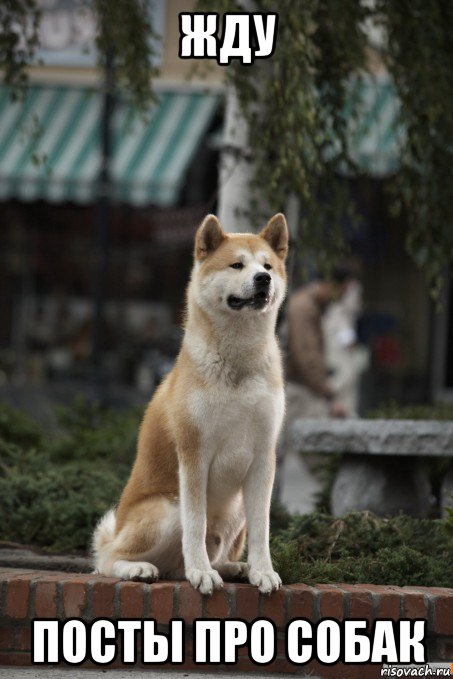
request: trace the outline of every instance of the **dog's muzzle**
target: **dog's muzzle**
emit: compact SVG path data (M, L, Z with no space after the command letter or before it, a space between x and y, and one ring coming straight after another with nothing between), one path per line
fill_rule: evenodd
M227 302L230 308L236 310L240 310L245 307L246 307L258 310L262 309L270 302L270 292L271 276L265 272L261 272L254 275L254 284L255 292L250 298L242 298L232 295L228 297Z

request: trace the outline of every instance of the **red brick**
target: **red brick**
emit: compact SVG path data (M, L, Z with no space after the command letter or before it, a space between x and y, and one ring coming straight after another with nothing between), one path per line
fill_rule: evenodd
M314 604L316 593L315 589L306 585L295 584L287 587L290 593L289 612L289 619L302 617L310 620L314 620Z
M100 617L109 618L113 618L115 613L114 609L115 589L115 584L120 580L111 578L100 578L92 582L92 611L91 613L93 618Z
M267 595L261 594L261 615L270 619L275 623L278 628L283 628L285 625L285 603L287 595L287 591L284 587Z
M408 592L404 592L403 599L403 616L411 619L422 618L428 619L428 606L424 595L420 593Z
M251 621L259 617L259 592L257 588L250 585L238 584L236 587L236 617L247 621Z
M87 583L74 580L75 581L63 582L63 609L65 617L69 618L72 617L79 617L83 616L85 610L87 593Z
M206 599L206 615L210 618L218 618L222 619L226 618L231 614L229 598L234 596L232 588L225 588L223 589L214 591L212 595Z
M402 589L403 593L407 591L415 591L424 593L433 596L453 596L453 588L426 587L424 586L407 586Z
M390 618L397 621L400 617L400 597L396 594L390 593L380 595L378 601L376 617L379 618Z
M197 591L187 582L181 582L179 596L179 616L188 624L192 624L194 619L201 618L202 614L202 595Z
M35 616L39 618L53 618L57 617L57 585L56 581L38 581L35 586Z
M317 587L320 591L320 614L321 618L327 617L331 617L341 621L344 616L344 593L340 590L328 585L318 585Z
M369 590L359 585L355 585L341 584L341 589L349 594L349 610L348 617L353 618L359 618L366 619L371 621L372 617L372 607L373 603L371 594Z
M190 657L194 654L193 633L192 628L187 628L185 632L184 639L184 657L186 658Z
M30 625L26 625L28 626L16 628L15 632L14 647L17 651L21 650L30 651L31 647L31 629Z
M175 586L174 583L168 582L161 582L159 583L155 583L150 586L150 617L155 619L157 623L166 624L173 616L173 595Z
M103 576L98 576L98 578L92 573L67 573L61 575L64 576L59 578L60 580L69 581L72 583L79 583L87 585L91 584L99 579L99 581L110 581L118 582L119 580L115 578L107 578Z
M57 583L64 580L70 580L74 577L74 573L69 573L46 571L36 571L34 579Z
M276 644L276 659L281 658L287 661L286 654L286 644L284 639L278 639L277 637ZM248 644L243 645L237 648L238 654L238 658L249 658L249 648ZM235 667L233 664L228 666L233 670ZM263 666L264 669L267 666Z
M249 649L248 644L244 644L246 645L238 646L237 648L238 654L238 658L240 657L244 657L248 658L249 656ZM233 666L235 665L231 665L231 668L235 667Z
M436 646L437 650L437 654L436 656L439 660L444 661L451 662L453 658L453 639L447 640L439 639Z
M289 618L302 617L313 619L316 609L314 602L319 594L321 615L342 619L346 594L349 599L349 616L370 619L374 597L377 616L398 619L401 615L411 618L426 618L428 601L433 607L434 632L432 639L438 657L448 661L453 653L453 590L441 588L407 587L364 585L319 585L317 589L302 585L293 585L260 600L257 588L243 584L233 584L205 599L186 582L180 584L160 582L151 586L109 578L41 571L0 569L0 581L6 581L5 614L16 621L0 631L0 662L10 665L30 664L29 654L21 652L30 649L30 631L28 622L19 627L17 622L28 617L30 581L34 581L35 596L33 609L38 617L55 616L58 612L56 603L57 583L61 581L64 617L82 617L88 614L94 617L114 617L115 590L117 590L121 617L143 617L146 592L150 591L150 615L161 624L167 624L173 614L173 595L175 586L179 588L179 613L189 624L202 614L202 606L209 617L224 618L233 615L251 621L261 615L271 618L280 628L285 623L285 594L289 597L288 606ZM322 676L368 679L379 676L379 667L345 666L338 664L330 668L322 666ZM283 655L281 639L278 644L278 655L275 662L264 668L266 672L282 671L295 672L302 668L289 664ZM242 649L239 654L244 668L260 671L246 656L246 650ZM93 611L86 611L88 596L88 582L92 584ZM314 673L321 668L312 663L302 670L312 669ZM187 669L193 665L190 652L187 665L181 667ZM235 601L234 610L230 604Z
M14 636L12 627L2 627L0 630L0 649L14 649Z
M286 640L283 638L277 638L276 644L277 652L277 657L285 658L286 660Z
M382 665L362 665L358 667L361 671L360 675L360 679L377 679L381 677L381 673Z
M4 652L0 654L0 665L11 666L27 666L31 665L31 654L23 652L19 652L13 653Z
M450 595L438 596L435 603L435 633L443 635L453 635L453 593L450 589Z
M401 597L399 592L393 591L382 586L379 589L376 616L376 618L389 618L397 621L401 616Z
M123 582L119 585L120 617L125 618L144 618L144 584L133 582Z
M322 665L316 661L313 661L308 664L303 666L304 671L310 676L323 677L323 679L377 679L381 676L380 672L382 665L345 665L341 663L337 663L333 665Z
M33 577L33 573L32 575L27 575L14 577L8 580L6 596L6 615L12 618L18 619L27 617L29 604L29 593L30 581Z

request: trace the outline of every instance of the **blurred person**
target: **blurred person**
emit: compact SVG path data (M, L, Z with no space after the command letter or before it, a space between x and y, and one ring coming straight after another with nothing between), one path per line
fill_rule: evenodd
M287 379L286 390L286 413L285 424L278 451L276 477L274 488L274 498L280 501L291 510L302 513L313 510L316 493L320 491L319 481L311 471L309 465L297 453L291 444L290 433L293 422L300 418L316 418L343 417L347 416L347 408L337 396L328 378L323 327L323 317L329 306L334 300L342 297L352 276L348 269L339 269L334 271L330 280L318 279L295 290L289 297L286 313L286 345L287 349L286 372Z
M363 308L362 291L362 284L356 279L350 279L342 297L329 306L323 318L323 327L327 368L329 376L329 383L338 400L343 404L348 417L356 417L358 413L358 407L360 378L367 366L368 360L368 350L358 342L357 323Z
M318 279L298 289L290 296L287 309L287 426L298 418L346 417L347 408L337 395L328 377L323 326L323 317L331 303L343 295L351 278L350 272L345 269L336 269L329 280Z

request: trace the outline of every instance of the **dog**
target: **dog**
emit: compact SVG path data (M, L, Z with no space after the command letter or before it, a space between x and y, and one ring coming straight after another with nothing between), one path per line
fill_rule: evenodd
M269 514L275 467L275 450L284 415L284 390L281 357L276 337L277 314L286 293L285 261L288 249L288 232L285 216L277 213L259 234L225 233L215 215L207 215L196 233L193 270L187 292L185 330L180 352L172 370L158 388L147 408L140 429L135 463L117 508L108 512L97 525L92 541L96 570L101 574L125 579L155 581L158 577L186 579L204 595L223 586L223 579L246 579L266 594L281 587L281 579L273 569L269 547ZM248 563L240 561L248 532Z

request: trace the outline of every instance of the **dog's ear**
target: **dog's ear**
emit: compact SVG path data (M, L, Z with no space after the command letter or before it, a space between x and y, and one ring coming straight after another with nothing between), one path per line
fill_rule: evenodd
M221 226L219 221L215 215L211 214L207 215L198 229L195 239L195 248L194 255L197 260L202 261L211 253L215 251L219 246L227 237Z
M273 216L263 230L259 234L263 239L267 241L276 254L283 260L285 260L288 252L288 242L289 238L288 229L285 217L282 213L278 213Z

